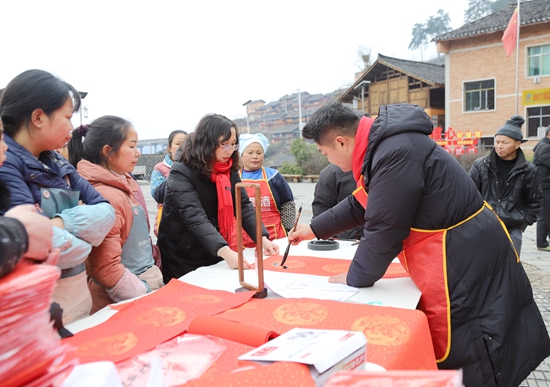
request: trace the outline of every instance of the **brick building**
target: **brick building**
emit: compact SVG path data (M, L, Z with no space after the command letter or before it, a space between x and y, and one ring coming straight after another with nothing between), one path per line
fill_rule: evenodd
M519 15L520 25L517 67L518 78L516 94L516 50L507 58L502 41L502 36L516 8L516 4L509 4L506 8L435 38L439 53L445 53L445 117L446 127L450 126L456 131L475 131L480 130L483 134L482 145L492 145L495 132L511 116L517 113L526 118L523 135L530 140L524 147L534 147L540 136L540 128L550 125L550 0L533 0L521 3Z

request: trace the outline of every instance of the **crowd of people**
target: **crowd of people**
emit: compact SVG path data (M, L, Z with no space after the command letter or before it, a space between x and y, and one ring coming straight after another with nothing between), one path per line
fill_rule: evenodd
M259 226L264 255L280 254L275 239L288 238L293 245L311 238L336 238L360 241L348 272L331 277L329 281L367 288L379 280L397 256L422 294L419 306L427 315L439 368L464 370L464 385L517 386L550 352L550 340L520 259L523 230L537 221L537 248L550 252L550 126L536 148L533 163L529 162L521 149L523 117L513 116L496 132L494 150L476 161L468 173L429 137L433 124L420 106L405 104L381 106L377 119L360 115L337 101L316 110L302 130L303 137L312 140L331 163L320 173L312 205L314 216L310 225L295 224L296 209L291 188L279 171L263 165L270 141L262 134L241 133L234 121L218 114L206 114L190 133L179 129L169 134L165 159L155 167L151 177L151 194L158 203L158 216L150 225L144 195L131 173L139 159L138 130L127 119L105 115L74 129L70 118L81 107L80 95L72 85L45 71L31 69L15 77L2 91L0 102L0 247L0 278L19 264L50 264L59 266L60 276L52 301L62 307L64 324L81 319L113 303L146 294L198 268L225 261L230 270L238 267L236 207L240 203L244 247L255 247ZM237 198L235 187L238 182L258 184L261 202L254 201L254 188L245 188ZM256 224L256 206L260 206L262 224ZM156 244L150 238L151 226L158 237Z

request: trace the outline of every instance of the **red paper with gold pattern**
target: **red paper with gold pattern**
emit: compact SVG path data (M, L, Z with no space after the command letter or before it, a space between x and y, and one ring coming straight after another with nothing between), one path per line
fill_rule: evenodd
M364 332L367 338L367 361L381 365L387 369L411 369L415 370L430 369L437 369L433 347L426 317L422 312L414 310L312 299L274 299L260 300L252 299L244 305L221 313L220 317L275 331L282 334L295 327L322 329L338 329Z
M325 387L378 387L383 386L416 387L420 386L425 387L458 387L462 386L462 372L459 370L444 370L410 371L390 371L386 372L352 371L341 371L331 376Z
M245 369L241 371L210 377L203 377L189 382L184 385L186 387L205 387L209 386L216 387L222 386L227 387L286 387L290 386L297 387L314 387L315 385L307 366L303 364L286 362L276 362L268 366L258 365L254 365L252 369Z
M231 293L223 291L214 291L187 284L177 280L173 280L164 287L151 295L137 300L124 306L120 311L105 322L89 329L78 333L73 337L63 340L77 349L68 354L66 359L79 358L81 363L85 363L102 360L117 362L147 351L159 344L185 331L194 317L200 314L205 315L213 315L234 307L241 305L250 299L254 292Z
M332 276L338 274L347 272L352 261L332 258L324 258L305 256L295 256L289 255L285 264L286 269L280 266L283 256L277 255L266 258L263 262L264 269L274 271L298 274L306 274L322 276ZM409 277L409 275L403 267L400 262L392 262L382 278L394 278Z

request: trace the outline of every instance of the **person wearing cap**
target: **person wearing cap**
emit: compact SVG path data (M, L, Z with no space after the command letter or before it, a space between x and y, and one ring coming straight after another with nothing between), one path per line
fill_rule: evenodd
M548 237L550 232L550 124L545 130L545 135L534 148L534 155L533 162L537 168L543 197L541 210L540 210L537 222L537 239L536 241L538 250L546 251L550 251L550 246L548 241Z
M469 173L479 191L505 225L515 246L518 256L521 250L522 234L526 227L536 222L542 203L542 193L539 182L539 177L535 165L526 160L520 145L528 140L523 139L521 128L525 121L523 117L515 114L495 133L495 145L490 154L476 160L470 169Z
M293 227L296 214L295 204L293 194L289 185L279 172L273 168L263 167L264 158L270 143L264 134L259 133L253 134L246 133L239 136L239 151L242 161L242 167L240 171L241 182L259 184L260 188L262 221L270 235L269 240L279 239L286 237L289 230ZM247 234L243 233L243 247L256 247ZM249 197L252 202L255 194L254 188L246 188ZM232 242L233 247L237 247L236 228L234 228Z

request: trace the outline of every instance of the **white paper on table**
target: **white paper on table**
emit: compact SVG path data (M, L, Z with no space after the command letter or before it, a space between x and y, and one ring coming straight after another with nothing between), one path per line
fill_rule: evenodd
M268 279L265 279L265 286L282 297L285 298L308 298L337 301L345 301L358 292L358 288L352 287L344 284L328 282L328 277L309 275L294 274L286 276L279 276L275 277L267 274Z
M303 328L293 328L293 329L262 345L243 355L239 356L238 360L265 361L287 361L313 365L320 374L338 362L366 345L367 341L365 335L361 332L354 331L332 330L311 329Z
M105 387L124 387L120 380L115 364L109 361L100 361L89 363L76 365L72 371L62 384L62 387L86 387L90 386Z

